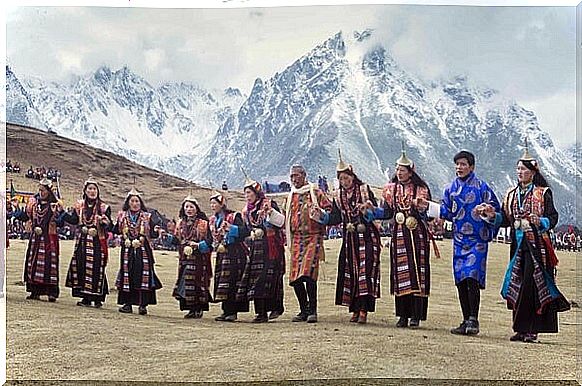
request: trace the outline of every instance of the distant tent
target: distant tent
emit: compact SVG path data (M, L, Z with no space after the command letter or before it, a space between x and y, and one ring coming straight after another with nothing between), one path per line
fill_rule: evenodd
M35 192L18 191L16 190L12 191L12 189L6 189L6 198L8 201L15 198L17 199L19 203L27 203L29 199L29 198L34 196Z

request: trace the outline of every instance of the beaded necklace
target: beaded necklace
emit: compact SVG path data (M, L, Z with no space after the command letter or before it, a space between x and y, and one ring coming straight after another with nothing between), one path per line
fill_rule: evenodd
M81 207L81 218L82 224L86 226L93 225L97 225L96 222L96 216L98 203L96 202L93 207L88 218L86 215L87 211L86 210L87 207L91 208L91 207L87 205L86 201L83 201L83 203Z
M186 218L181 221L180 228L180 235L183 240L187 241L198 240L197 223L197 218Z
M39 200L34 207L33 216L35 224L40 225L45 223L48 219L50 204L47 203L45 207L43 209L43 205Z
M129 210L125 213L124 220L124 235L126 236L130 235L131 237L135 238L140 235L144 235L145 228L143 218L141 210L135 214L132 214Z

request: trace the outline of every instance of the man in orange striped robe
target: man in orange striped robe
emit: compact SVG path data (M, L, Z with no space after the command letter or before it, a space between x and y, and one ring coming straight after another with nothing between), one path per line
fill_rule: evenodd
M323 241L332 206L325 194L313 184L307 182L306 170L302 166L296 165L291 167L290 178L293 187L284 205L286 218L285 218L287 245L291 255L291 268L289 276L290 284L294 289L300 308L300 313L291 320L295 322L307 321L309 323L317 323L317 283L319 267L319 262L324 260L324 248Z

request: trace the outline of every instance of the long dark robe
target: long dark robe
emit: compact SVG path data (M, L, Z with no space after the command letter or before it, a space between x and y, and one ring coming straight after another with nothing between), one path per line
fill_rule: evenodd
M212 237L210 228L207 220L199 218L189 222L187 219L180 219L176 226L176 238L178 245L179 260L178 273L178 277L172 294L180 303L180 310L203 311L208 311L211 298L209 287L212 274L211 258L212 244ZM191 242L201 243L204 242L208 248L208 251L202 252L198 249L194 249L191 255L187 256L184 252L185 247Z
M411 184L390 183L385 188L383 193L384 201L382 219L390 219L394 225L390 245L390 293L396 296L395 302L396 316L426 321L428 305L428 298L430 294L430 242L426 215L415 210L411 205L412 200L421 196L430 201L430 191L426 188ZM395 215L400 212L406 217L411 216L418 222L416 228L411 230L405 224L398 224L395 220Z
M111 223L111 208L99 202L92 203L98 207L94 213L95 206L86 205L81 199L72 213L65 213L61 218L66 222L72 225L78 225L76 232L76 240L73 255L70 263L65 285L72 289L72 296L86 299L90 301L99 301L104 302L109 291L106 273L106 268L108 261L107 233ZM94 214L107 216L108 224L94 224ZM99 233L95 236L83 232L83 227L97 229ZM82 210L84 219L79 218Z
M380 297L380 258L381 244L379 231L377 227L372 221L373 217L366 220L362 214L354 209L358 203L363 203L359 185L355 184L354 195L349 199L341 188L340 192L341 202L339 203L334 199L332 211L328 225L336 225L343 222L342 235L342 244L338 260L338 270L336 288L335 304L349 307L349 312L356 312L361 310L369 312L375 312L375 300ZM365 228L364 232L346 230L349 223L355 226L362 224ZM373 193L369 187L367 189L369 198L373 205L377 206Z
M155 272L154 266L155 262L150 239L158 237L158 232L154 230L155 224L150 214L140 211L140 215L145 215L147 218L144 225L144 233L134 234L131 233L125 234L125 226L121 224L127 215L127 212L121 212L112 233L126 235L128 240L143 239L143 245L137 248L132 246L127 247L124 240L121 245L120 262L120 269L117 276L116 285L118 292L117 304L124 304L144 306L151 304L157 304L156 295L156 290L162 288L162 284Z
M213 241L215 245L223 244L225 248L225 252L219 252L215 247L216 257L213 298L215 302L221 302L225 315L249 311L249 301L236 301L237 289L240 287L242 278L247 264L248 255L249 251L243 241L251 234L245 225L240 213L236 213L228 210L227 212L222 214L221 220L217 220L218 216L215 215L210 218L210 225L213 235ZM238 236L228 237L220 232L221 221L227 221L238 228Z
M251 231L263 230L264 236L260 238L247 238L245 243L249 248L249 262L246 266L240 285L237 291L237 301L255 301L255 307L258 299L264 301L264 311L276 311L280 313L284 312L283 299L283 279L285 272L285 259L283 235L281 228L273 225L264 220L260 215L260 211L266 198L257 202L255 210L249 213L243 211L243 219L247 228ZM272 209L279 211L277 204L271 200Z
M26 209L17 213L15 217L24 222L31 220L31 231L25 257L24 273L23 278L26 285L26 291L31 293L31 295L47 295L57 298L59 294L59 240L56 227L61 225L62 221L59 217L54 203L40 202L40 197L37 193L33 198L29 199ZM34 228L41 228L41 234L37 235Z
M508 308L513 311L513 331L521 333L558 333L558 322L557 313L570 309L570 305L555 285L555 270L557 262L547 231L554 228L558 221L558 213L555 208L551 190L536 187L530 192L523 192L518 188L512 189L506 196L503 206L501 226L512 226L510 254L511 260L507 271L502 294L507 301ZM516 230L514 226L515 220L530 214L534 213L549 220L549 227L541 232L540 228L532 224L532 229L524 233L519 250ZM518 202L523 202L522 214L519 213Z

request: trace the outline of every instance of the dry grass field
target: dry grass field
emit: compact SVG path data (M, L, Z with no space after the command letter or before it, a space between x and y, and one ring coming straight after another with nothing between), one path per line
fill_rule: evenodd
M68 288L61 284L61 296L56 303L27 300L21 274L26 242L12 241L7 256L7 376L9 380L30 379L180 381L241 381L383 377L459 379L554 379L571 380L576 378L576 321L579 308L560 315L560 334L541 335L539 344L510 343L511 316L500 296L499 291L508 256L508 245L496 244L491 246L488 268L488 287L482 294L481 315L481 333L474 337L452 336L448 330L460 322L460 311L451 272L450 239L439 243L443 259L432 259L432 293L429 304L429 318L417 330L395 328L394 302L388 291L389 267L387 263L387 249L382 250L382 296L367 325L350 324L347 309L333 305L339 240L326 241L327 261L324 265L319 284L319 324L291 323L298 307L291 288L287 286L285 296L286 312L282 317L267 324L250 324L253 314L241 314L237 323L223 324L212 319L221 313L219 305L213 305L201 320L184 319L171 292L176 277L177 257L173 252L156 252L156 270L165 287L158 292L158 305L150 307L148 316L122 314L117 311L116 294L113 290L103 309L83 308L76 306ZM569 300L575 299L575 253L559 253L558 285ZM72 252L73 242L62 242L60 280L63 284ZM112 249L108 277L112 288L119 263L119 249Z

